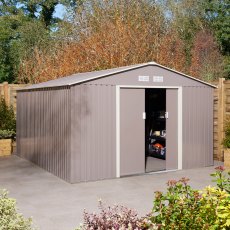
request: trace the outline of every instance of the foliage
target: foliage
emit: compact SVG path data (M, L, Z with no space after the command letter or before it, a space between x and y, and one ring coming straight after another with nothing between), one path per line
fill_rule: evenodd
M99 205L100 213L98 214L93 213L91 214L85 211L84 212L84 224L83 224L76 230L102 229L101 230L115 229L118 230L139 230L143 229L142 230L146 229L145 226L148 226L148 229L153 229L151 230L158 229L157 225L152 224L147 221L147 218L142 218L140 219L137 214L136 211L133 210L123 206L115 205L111 207L110 206L106 207L102 202L103 201L99 201Z
M179 1L171 0L166 0L164 6L168 16L169 26L173 28L178 32L179 36L183 41L182 45L185 52L186 66L186 72L189 73L189 71L191 63L192 56L191 52L192 48L194 45L194 40L196 36L197 32L203 30L204 26L205 23L203 19L202 8L199 2L195 0L177 0Z
M143 230L147 229L152 230L157 230L158 226L152 223L148 220L148 216L140 218L138 217L137 212L133 210L123 206L118 205L110 206L105 206L101 200L99 202L99 206L100 212L99 214L91 213L91 214L85 211L84 212L84 223L79 226L76 230L85 230L94 229L109 230L107 229L116 230Z
M22 61L29 56L33 58L32 52L35 47L39 47L40 50L44 47L49 49L52 48L52 37L55 32L55 30L58 26L60 19L55 17L54 14L56 6L61 3L68 7L73 7L76 5L75 1L59 0L25 0L12 0L10 1L0 0L0 82L6 81L11 82L17 82L18 69Z
M0 229L3 230L31 230L33 229L32 225L32 221L30 217L29 219L24 218L22 214L18 213L18 211L16 207L16 201L13 199L8 197L8 193L6 190L2 190L1 192L0 190Z
M223 59L219 50L219 48L217 43L211 31L206 29L207 30L204 30L198 31L195 37L193 47L191 51L192 58L191 61L190 71L191 75L192 75L200 79L208 81L212 81L218 79L219 76L223 75L224 70L223 65Z
M156 2L144 0L140 1L134 0L104 1L86 0L78 4L77 10L73 13L69 19L59 24L59 29L55 35L52 45L48 45L49 49L45 48L35 47L29 56L25 57L22 61L19 67L19 82L27 82L36 83L49 80L79 72L84 72L135 64L154 60L159 63L166 66L188 74L193 74L197 77L203 80L213 80L225 74L223 66L227 66L227 59L223 59L222 55L214 37L207 24L205 17L203 5L194 0L166 1L156 1ZM203 38L209 37L208 44Z
M12 130L1 130L0 128L0 139L11 139L15 138L16 134L16 132Z
M230 32L229 34L230 28L230 5L229 0L220 0L222 1L216 0L204 0L203 4L205 11L205 15L210 26L212 28L216 35L218 41L222 48L222 52L226 55L230 55Z
M158 4L147 1L129 1L125 0L115 1L97 1L87 0L76 13L72 23L69 27L69 33L64 40L60 41L52 52L47 52L40 49L35 49L33 55L34 59L30 58L24 60L21 66L19 74L20 81L39 82L57 78L59 76L66 76L74 73L98 70L146 62L154 60L169 67L182 71L184 71L185 62L183 46L183 42L180 38L175 30L168 30L166 21L163 10Z
M228 55L224 56L224 76L226 76L226 79L230 79L230 55L226 56Z
M230 194L230 171L226 174L223 166L219 166L214 169L216 169L215 173L212 173L211 176L214 177L213 182L215 182L218 188L222 190L222 191L224 190Z
M230 148L230 119L228 118L225 122L225 137L223 141L223 146L226 148Z
M4 98L0 98L0 130L9 130L16 131L16 121L13 108L12 106L8 106L5 101Z
M183 178L180 181L172 180L168 182L168 187L166 195L159 191L155 192L155 197L154 204L152 212L151 221L154 223L161 224L161 229L201 229L204 223L198 218L197 213L199 213L200 205L200 193L197 191L192 189L187 183L189 179Z
M13 44L17 38L18 37L17 33L17 29L22 22L21 15L15 15L11 17L7 15L8 16L0 16L0 82L6 81L10 82L14 81L14 71L16 67L17 63L16 59L17 55L17 51L14 55L13 50Z
M225 60L225 66L224 64L225 72L225 76L226 78L230 78L230 29L230 5L229 0L220 0L222 1L216 0L205 0L201 2L205 11L205 18L209 26L212 30L219 44L221 49L219 50L223 53Z
M12 0L8 1L0 0L0 81L28 83L37 83L80 72L85 72L141 63L151 61L155 61L161 64L185 73L194 75L203 80L214 80L219 77L230 77L229 34L229 5L228 0L206 0L202 1L190 0L166 0L162 1L136 0L101 1L93 0ZM60 4L66 7L66 14L64 19L57 18L54 13L56 8Z
M229 216L228 210L230 203L230 195L224 190L217 188L208 187L203 191L193 190L187 183L189 179L183 178L178 181L172 180L168 182L168 188L166 193L164 194L161 192L156 192L155 195L154 205L150 219L152 223L161 224L160 229L222 229L230 227Z
M51 26L55 23L60 19L54 16L55 9L58 4L62 4L66 6L67 7L75 7L78 1L70 0L17 0L9 0L11 1L0 0L0 16L18 15L20 14L24 16L29 19L34 19L42 22L47 28Z
M229 229L230 227L230 206L229 202L227 203L228 202L221 204L222 205L218 207L217 212L218 221L217 224L219 226L223 229Z
M230 194L229 194L224 190L219 189L212 187L207 187L202 193L202 197L200 201L200 207L199 212L197 215L200 220L204 223L203 228L203 229L207 229L207 227L210 229L229 229L230 227L230 214L229 210L230 206Z

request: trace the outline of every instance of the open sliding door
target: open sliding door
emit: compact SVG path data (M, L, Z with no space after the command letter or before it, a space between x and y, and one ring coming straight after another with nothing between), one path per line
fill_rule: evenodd
M166 154L166 170L169 170L178 169L178 89L166 89L166 109L167 113L166 126L166 131L167 135L166 140L166 149L167 147Z
M145 110L145 89L127 88L121 88L120 91L120 174L121 176L137 174L145 172L145 121L143 118L143 113Z

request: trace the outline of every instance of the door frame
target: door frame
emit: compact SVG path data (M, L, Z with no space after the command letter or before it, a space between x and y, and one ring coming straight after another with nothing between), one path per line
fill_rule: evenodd
M182 170L182 143L183 145L182 138L182 117L183 119L182 112L182 87L176 86L144 86L126 85L116 85L116 177L119 178L120 176L120 89L123 88L129 88L131 89L138 88L147 89L145 88L160 89L158 88L165 89L178 89L178 112L177 110L178 116L178 165L178 170Z

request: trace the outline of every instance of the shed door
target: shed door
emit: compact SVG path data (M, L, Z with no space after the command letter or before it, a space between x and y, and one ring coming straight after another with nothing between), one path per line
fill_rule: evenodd
M166 92L166 109L168 113L168 117L166 120L166 170L177 169L178 169L178 89L167 89Z
M122 88L120 91L120 175L122 176L141 173L145 173L145 121L143 118L143 113L145 110L145 89L134 89Z

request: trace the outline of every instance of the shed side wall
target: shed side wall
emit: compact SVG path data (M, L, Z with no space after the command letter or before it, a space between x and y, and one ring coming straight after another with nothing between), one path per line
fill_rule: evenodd
M183 90L183 169L191 168L209 166L213 165L213 89L209 87L184 87Z
M73 183L81 181L90 181L102 179L113 178L116 176L116 132L115 128L116 124L116 106L115 87L110 85L87 85L83 84L71 88L71 96L72 100L71 105L71 124L72 122L71 133L72 142L71 149L71 182Z
M17 122L17 154L22 157L34 163L61 178L68 181L70 180L69 164L70 154L69 150L70 148L70 133L69 90L66 86L60 89L50 89L26 92L19 92L18 95Z

